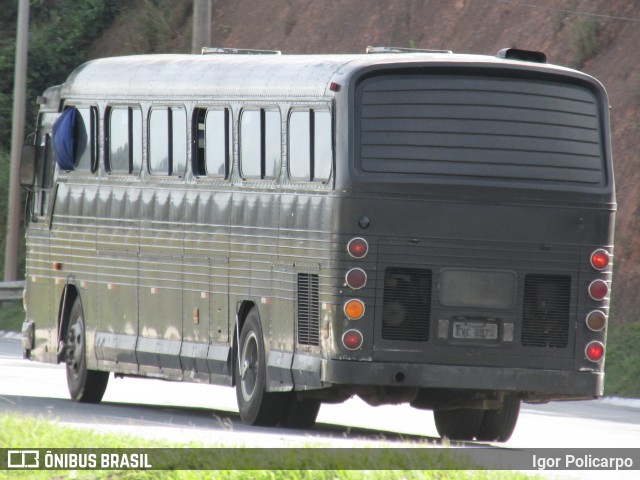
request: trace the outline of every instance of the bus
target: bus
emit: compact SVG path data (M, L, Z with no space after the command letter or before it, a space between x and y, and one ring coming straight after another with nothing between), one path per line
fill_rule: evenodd
M207 49L201 55L161 54L95 59L76 68L62 85L50 87L41 97L36 130L23 147L21 182L27 189L25 321L22 328L24 356L35 361L65 364L70 397L77 402L101 402L109 374L234 386L241 420L251 425L312 428L322 403L340 403L356 395L372 406L403 403L433 411L438 434L453 440L507 441L514 430L522 402L597 398L603 394L605 346L612 272L615 201L607 94L600 82L584 73L548 63L543 53L505 48L494 56L375 47L362 54L298 55L235 49Z

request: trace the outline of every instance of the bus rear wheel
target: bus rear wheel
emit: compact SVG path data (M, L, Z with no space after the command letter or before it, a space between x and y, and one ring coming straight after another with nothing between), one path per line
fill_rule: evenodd
M245 423L250 425L275 426L280 421L285 404L281 394L265 391L266 381L266 367L264 341L257 308L253 307L248 314L241 331L239 345L239 358L236 364L236 396L241 419Z
M281 426L286 428L303 429L308 429L314 426L321 404L320 400L305 398L298 398L297 394L291 392L280 422Z
M518 419L520 408L520 400L514 395L506 395L503 402L502 408L497 410L489 410L485 411L482 423L476 437L479 441L502 442L506 442L511 436L515 428Z
M109 376L108 372L88 370L86 360L86 333L82 305L79 298L76 298L70 313L69 322L65 340L66 362L66 373L68 389L72 400L82 403L100 403L107 387Z
M445 437L451 440L466 441L473 440L481 427L484 416L484 411L475 409L461 408L463 409L439 410L433 411L436 428L441 437Z

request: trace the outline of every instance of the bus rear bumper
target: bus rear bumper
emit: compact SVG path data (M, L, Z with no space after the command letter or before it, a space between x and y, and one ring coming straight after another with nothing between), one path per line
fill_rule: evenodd
M602 396L604 376L602 372L583 371L539 370L527 368L499 368L478 366L429 365L398 363L390 363L325 360L322 366L322 380L325 384L361 386L413 387L426 388L521 392L524 399L539 400L564 399L582 399Z

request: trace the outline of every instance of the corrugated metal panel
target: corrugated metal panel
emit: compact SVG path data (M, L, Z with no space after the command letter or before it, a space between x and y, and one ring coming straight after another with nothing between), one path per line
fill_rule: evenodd
M360 149L362 169L367 172L416 174L592 185L603 185L605 181L598 104L595 95L584 87L539 80L474 76L471 72L464 75L399 75L374 77L363 82L359 88L360 112Z

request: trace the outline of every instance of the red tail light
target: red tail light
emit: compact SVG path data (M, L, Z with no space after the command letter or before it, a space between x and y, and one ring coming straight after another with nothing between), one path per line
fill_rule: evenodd
M610 261L610 255L606 250L602 249L598 249L592 253L591 258L591 264L594 269L599 270L603 270L609 265Z
M347 248L348 252L352 257L360 259L366 256L368 252L368 244L366 240L360 237L356 237L349 241Z
M587 359L593 362L599 362L603 358L604 354L604 345L600 342L594 341L589 343L586 347L585 352Z
M345 279L346 283L350 288L354 289L358 289L363 288L366 284L367 280L367 276L363 269L357 268L353 268L346 273Z
M363 342L363 338L362 334L357 330L353 329L346 331L343 335L342 340L343 346L349 350L356 350L361 347Z
M607 283L602 280L599 279L592 281L588 288L589 294L592 299L597 301L601 301L605 299L608 293L609 289Z

